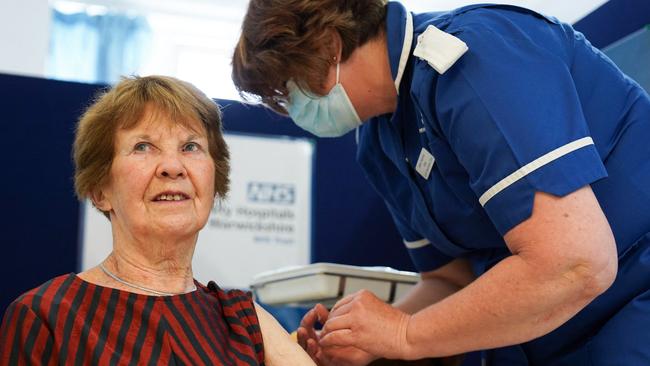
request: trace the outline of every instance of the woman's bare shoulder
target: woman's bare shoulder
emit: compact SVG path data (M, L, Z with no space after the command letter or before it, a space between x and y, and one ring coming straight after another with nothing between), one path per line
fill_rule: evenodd
M263 338L266 365L271 366L277 366L281 365L286 366L307 366L315 364L308 355L277 321L275 318L259 305L255 303L255 308L257 313Z

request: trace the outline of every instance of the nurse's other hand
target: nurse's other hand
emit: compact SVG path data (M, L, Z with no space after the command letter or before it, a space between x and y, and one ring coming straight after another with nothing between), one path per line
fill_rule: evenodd
M320 335L320 347L324 349L331 347L354 347L373 355L390 359L409 359L409 355L406 332L410 318L409 315L385 303L367 290L363 290L339 300L331 310Z
M371 362L377 358L361 350L350 347L333 347L323 348L319 346L320 331L316 330L316 322L323 324L328 320L329 312L326 307L321 304L317 304L314 308L310 309L303 317L297 332L297 338L300 345L319 366L364 366Z
M318 356L317 364L323 366L364 366L379 358L359 349L352 347L335 347L321 347L321 351Z
M330 312L321 304L316 304L313 308L308 311L303 317L297 330L297 339L299 344L309 355L314 361L318 363L318 355L320 354L319 337L319 331L315 328L317 323L324 324L328 318Z

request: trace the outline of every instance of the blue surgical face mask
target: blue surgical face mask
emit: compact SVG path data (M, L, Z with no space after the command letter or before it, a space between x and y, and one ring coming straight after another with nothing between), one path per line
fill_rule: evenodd
M289 92L289 100L286 108L293 121L301 128L319 137L338 137L343 135L360 125L361 121L358 115L339 80L339 64L337 64L336 75L336 84L327 95L323 96L307 95L292 81L288 81L287 85Z

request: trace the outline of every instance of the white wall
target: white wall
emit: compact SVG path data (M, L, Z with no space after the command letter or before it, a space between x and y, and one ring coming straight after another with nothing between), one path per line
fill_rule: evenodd
M43 76L45 72L46 59L48 50L50 18L48 0L0 0L0 73L7 73L34 76Z
M0 0L0 73L9 73L36 76L44 76L45 72L51 21L48 0ZM510 3L525 6L557 17L566 22L575 22L608 0L584 0L578 1L556 0L497 0L494 2ZM416 11L425 11L450 9L470 3L481 2L476 0L439 0L435 2L428 0L402 0L409 10ZM186 0L154 0L73 0L85 3L96 4L108 3L125 8L138 8L138 4L150 4L167 5L167 12L176 12L170 6L177 3L187 7ZM209 11L204 14L220 14L221 17L232 12L224 12L225 8L230 10L241 7L240 12L244 10L247 0L231 0L227 2L208 0L193 0L191 9L198 8L203 9L207 6L222 8L218 11ZM224 7L225 2L228 6Z

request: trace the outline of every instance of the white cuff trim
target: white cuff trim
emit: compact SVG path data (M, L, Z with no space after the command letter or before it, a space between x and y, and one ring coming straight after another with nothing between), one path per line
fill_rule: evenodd
M589 145L593 145L594 143L591 137L585 137L562 146L538 158L517 170L494 185L483 194L479 199L479 203L483 206L492 198L499 193L522 178L547 164L576 150Z
M417 249L425 246L430 244L429 240L425 238L426 239L422 239L415 241L409 241L403 240L405 246L409 249Z

